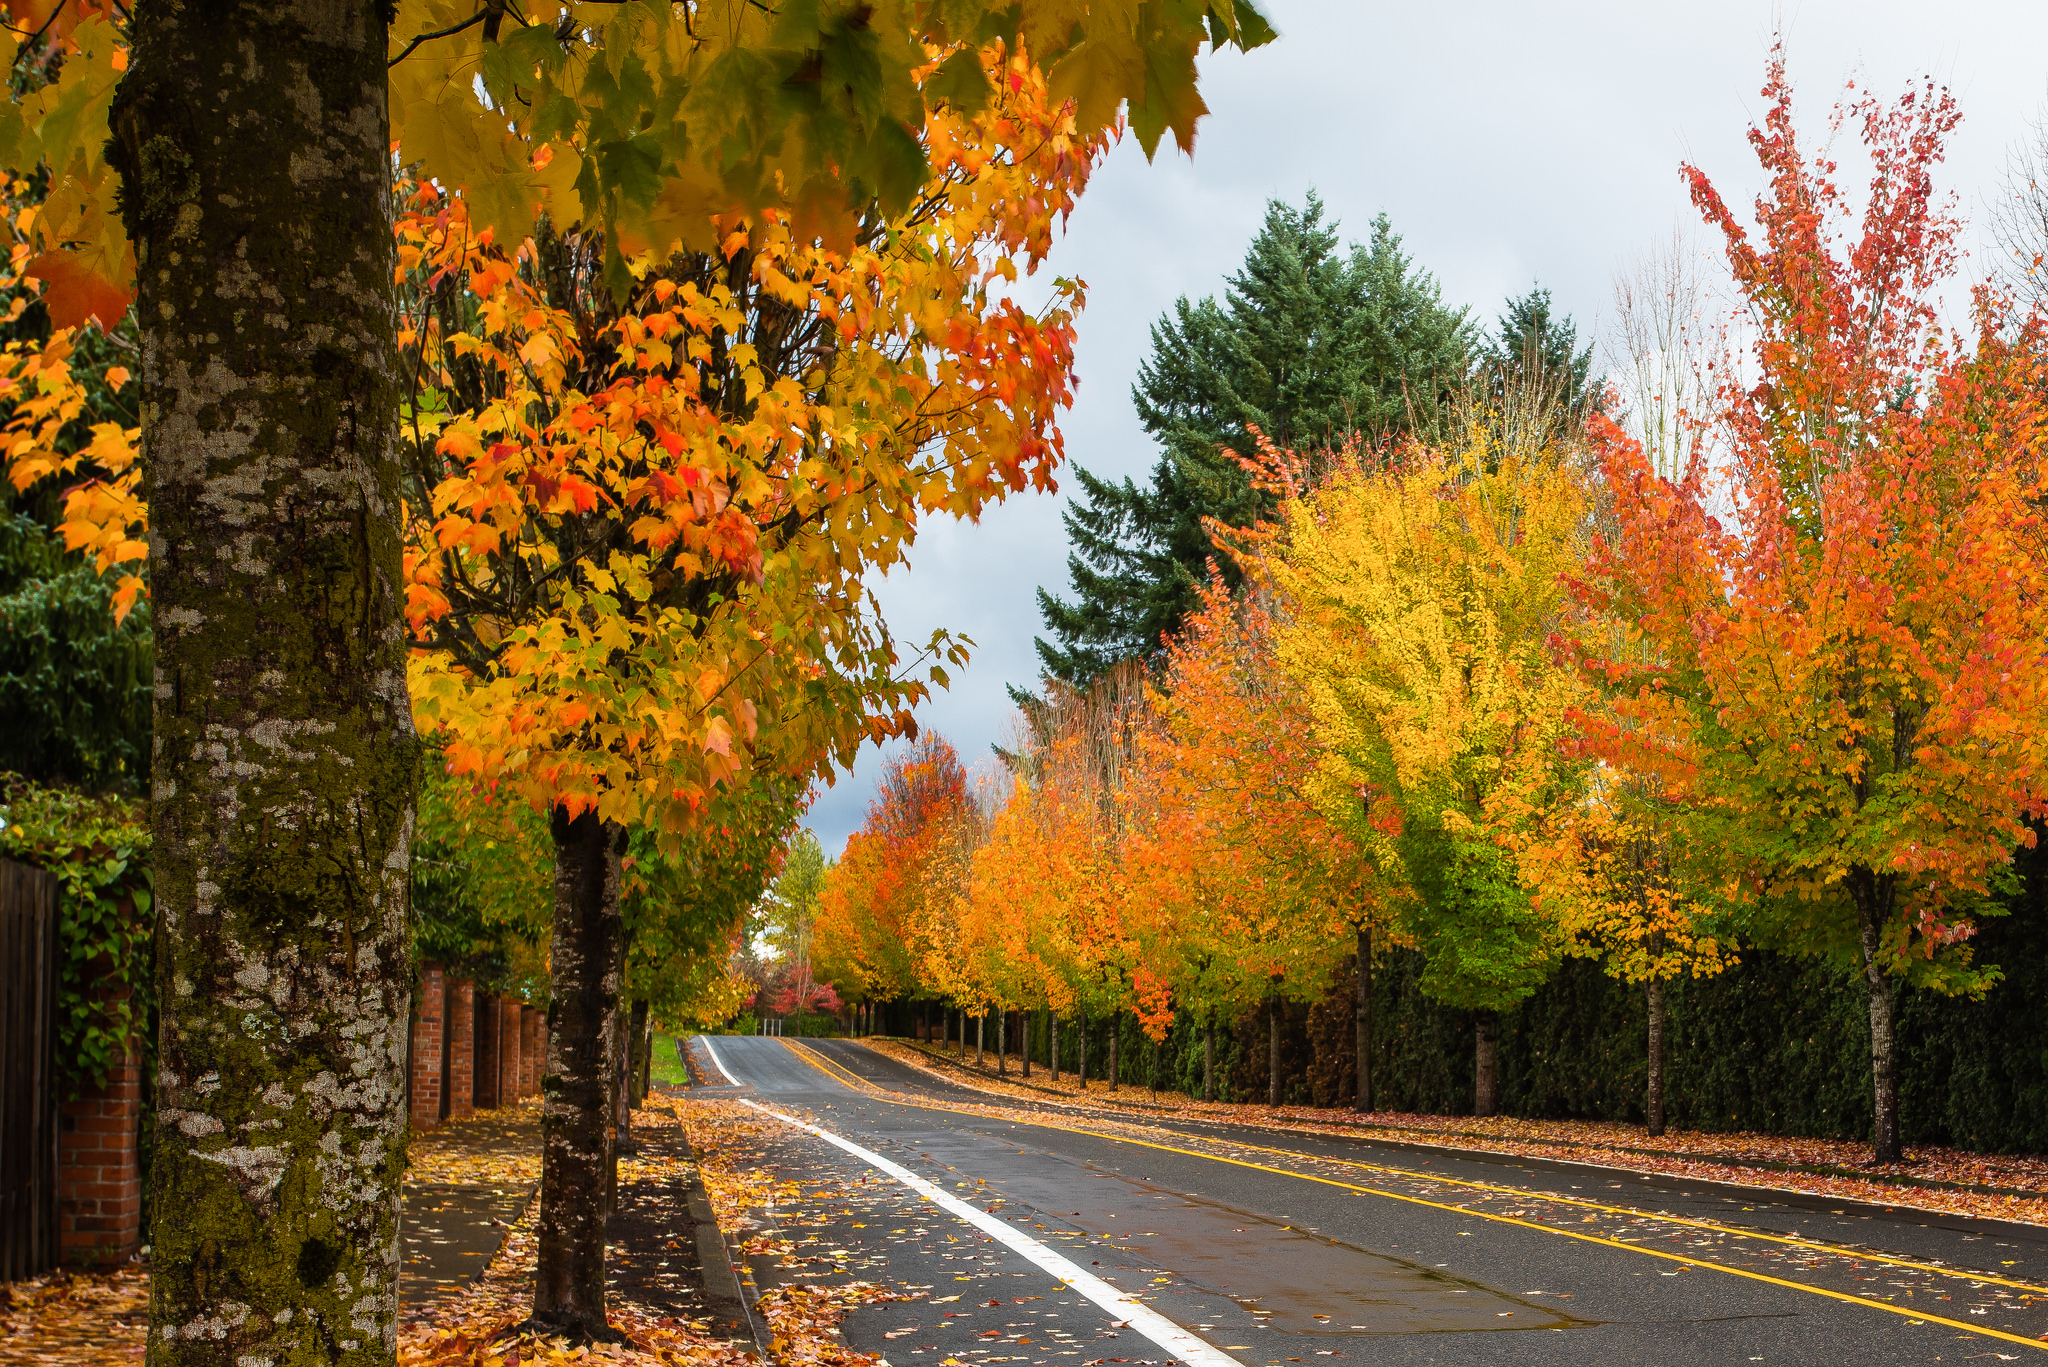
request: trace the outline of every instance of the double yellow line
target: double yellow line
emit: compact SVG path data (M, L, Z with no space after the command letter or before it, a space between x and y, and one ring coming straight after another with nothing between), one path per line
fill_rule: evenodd
M2048 1352L2048 1342L1863 1297L1772 1276L1702 1258L1684 1256L1623 1241L1306 1173L1082 1127L1031 1119L1033 1126L1197 1158L1407 1203L1653 1257L1687 1266L1710 1268L1734 1276L1972 1333ZM1748 1231L1681 1217L1652 1215L1581 1198L1540 1195L1510 1187L1319 1156L1228 1140L1235 1147L1368 1171L1393 1174L1525 1199L1538 1199L1741 1238L1759 1240L1839 1257L1846 1257L1978 1283L2012 1288L2048 1297L2048 1287L1834 1246L1794 1237ZM813 1047L785 1040L799 1055L829 1077L901 1105L985 1118L979 1111L906 1097L878 1086L830 1061Z

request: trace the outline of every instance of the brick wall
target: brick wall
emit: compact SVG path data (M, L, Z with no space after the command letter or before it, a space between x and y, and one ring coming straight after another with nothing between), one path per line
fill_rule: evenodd
M445 1021L446 987L444 974L440 966L429 964L421 968L418 1007L412 1028L410 1117L413 1131L421 1132L435 1128L442 1120L443 1049L446 1043Z
M473 980L454 979L449 982L447 1022L449 1097L446 1113L449 1119L464 1119L473 1114L475 1102L475 993Z
M521 1010L522 1028L522 1095L530 1096L538 1093L545 1062L544 1013L531 1006L523 1006Z
M60 1106L57 1179L59 1254L65 1263L106 1265L125 1262L141 1248L142 1185L137 1147L143 1083L140 1046L137 1040L124 1061L110 1071L103 1087L83 1089L79 1097Z
M499 1067L498 1094L501 1104L508 1105L522 1097L523 1058L522 1004L512 998L505 998L500 1000L499 1047L498 1063Z

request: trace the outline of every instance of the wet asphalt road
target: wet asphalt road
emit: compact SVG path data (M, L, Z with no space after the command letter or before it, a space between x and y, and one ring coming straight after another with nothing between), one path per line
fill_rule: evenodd
M1247 1365L1334 1360L1397 1364L1839 1364L2047 1362L2048 1233L1905 1212L1896 1218L1742 1198L1616 1176L1567 1173L1226 1125L1150 1121L1149 1146L1086 1131L1102 1122L1075 1107L1004 1105L1003 1119L946 1109L996 1099L940 1081L850 1042L722 1037L711 1042L740 1085L698 1089L698 1095L746 1098L830 1130L993 1212ZM1020 1256L859 1159L806 1132L774 1124L764 1158L811 1193L788 1207L755 1212L757 1224L792 1241L798 1260L752 1259L758 1285L867 1278L914 1297L855 1309L843 1326L847 1343L901 1366L944 1363L1165 1364L1173 1357Z

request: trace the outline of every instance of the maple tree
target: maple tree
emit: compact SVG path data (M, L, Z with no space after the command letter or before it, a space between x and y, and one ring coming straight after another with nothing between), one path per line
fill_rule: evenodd
M1204 1097L1213 1097L1215 1024L1284 993L1302 999L1318 995L1350 942L1359 964L1360 988L1355 1001L1357 1106L1371 1109L1371 970L1374 928L1385 928L1385 898L1359 848L1312 800L1309 789L1316 768L1310 713L1300 693L1280 670L1276 649L1282 610L1256 576L1252 590L1240 598L1214 578L1182 631L1168 638L1151 706L1154 722L1140 734L1132 827L1121 854L1131 883L1135 934L1157 946L1146 956L1164 967L1177 1001L1204 1025ZM1269 1047L1268 1099L1277 1104L1282 1080ZM1278 1019L1268 1010L1269 1046Z
M1306 695L1320 762L1311 789L1317 803L1408 891L1396 915L1425 957L1422 989L1448 1005L1476 1012L1475 1110L1485 1116L1497 1106L1497 1013L1518 1003L1544 981L1569 949L1557 920L1540 907L1522 865L1523 851L1552 811L1575 797L1576 776L1558 753L1585 685L1552 648L1551 637L1572 627L1563 577L1580 564L1590 492L1563 451L1502 443L1475 427L1460 450L1413 450L1396 463L1353 454L1282 504L1270 574L1289 599L1292 615L1280 635L1279 660Z
M557 1022L547 1108L551 1180L544 1181L536 1317L603 1331L601 1218L596 1197L621 1029L611 1004L623 939L613 871L628 831L646 826L672 844L706 819L763 828L729 812L763 783L780 792L824 776L864 741L908 729L910 709L964 652L938 633L924 675L908 671L864 580L898 562L926 513L971 516L1015 489L1048 486L1061 450L1054 415L1069 400L1076 287L1062 282L1043 311L1026 312L1001 287L1039 262L1106 143L1075 138L1072 115L1025 60L988 49L999 90L976 115L935 112L925 126L932 177L901 216L874 222L843 248L797 236L781 212L718 221L714 248L641 260L622 299L606 280L604 244L587 234L552 234L505 243L432 185L417 188L399 230L399 265L410 285L400 340L416 377L402 432L408 453L407 603L416 643L410 685L420 723L443 733L453 772L480 774L554 813L560 894L551 959Z
M1700 446L1676 477L1660 477L1637 444L1611 425L1598 430L1616 524L1589 577L1597 593L1636 620L1655 654L1636 664L1613 662L1617 714L1631 724L1621 757L1640 773L1668 775L1692 793L1687 839L1724 852L1753 933L1855 964L1868 997L1876 1159L1900 1159L1892 1012L1894 982L1981 995L2001 976L1972 956L1970 939L2039 813L2043 692L2038 478L2043 382L2040 318L2011 316L1989 291L1978 291L1974 339L1941 328L1936 293L1956 269L1956 219L1935 193L1932 173L1958 117L1949 94L1930 83L1889 104L1861 97L1834 114L1857 127L1872 175L1860 216L1837 181L1834 158L1801 147L1783 55L1774 52L1763 91L1769 109L1749 138L1767 178L1751 234L1701 170L1685 168L1695 205L1723 238L1754 341L1718 370L1717 463Z
M938 922L926 904L936 875L935 865L956 838L970 799L968 778L951 744L929 731L887 763L861 827L849 837L840 858L825 877L820 890L814 944L818 960L847 992L864 1000L893 1000L915 993L922 983L921 961L928 949L926 937Z
M1133 25L1119 6L571 4L537 25L504 7L240 5L202 17L168 4L10 3L14 96L0 113L0 162L50 177L26 264L58 325L115 321L135 290L143 347L142 410L159 667L172 684L156 728L167 758L154 818L167 943L162 1099L171 1122L158 1149L152 1354L164 1362L291 1347L327 1335L351 1361L388 1362L396 1294L388 1261L403 1115L405 869L416 769L406 670L391 182L395 132L441 186L518 228L541 210L559 231L581 230L614 297L630 292L634 256L678 237L716 244L715 214L794 215L803 235L843 243L874 217L895 215L926 179L925 114L982 106L998 93L979 72L983 43L1031 41L1094 138L1128 106L1140 138L1188 137L1201 110L1192 64L1200 42L1253 45L1271 34L1249 5L1157 5ZM589 838L590 888L601 901L611 841ZM262 1307L219 1344L210 1328L239 1304ZM228 1169L204 1156L245 1137L253 1160ZM226 1029L252 1009L276 1017L278 1029ZM326 1042L290 1055L263 1042L289 1037ZM916 80L933 62L936 42L944 88ZM115 546L145 539L111 516ZM319 1078L357 1078L340 1093Z

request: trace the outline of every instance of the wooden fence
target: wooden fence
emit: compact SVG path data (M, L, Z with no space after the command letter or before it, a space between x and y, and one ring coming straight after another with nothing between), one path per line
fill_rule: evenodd
M58 1122L53 1030L57 985L58 879L47 873L0 858L0 1281L10 1281L45 1271L58 1260L57 1182Z

